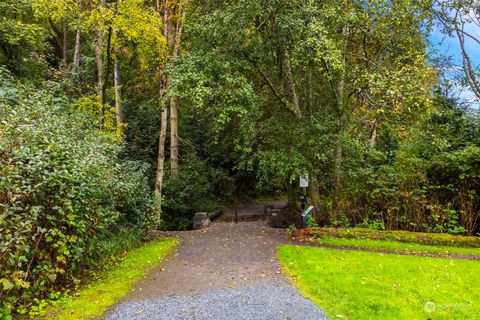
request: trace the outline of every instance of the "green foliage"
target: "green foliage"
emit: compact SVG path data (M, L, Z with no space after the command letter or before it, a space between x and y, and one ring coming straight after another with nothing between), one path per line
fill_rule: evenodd
M343 214L338 216L336 216L338 217L331 221L331 224L336 227L343 228L345 228L350 227L351 223L347 215Z
M479 227L479 218L480 198L478 193L479 163L479 142L472 133L479 131L478 120L457 108L453 102L438 97L435 101L436 109L419 122L413 124L401 138L398 127L393 125L385 126L379 138L379 144L374 152L366 156L368 165L354 169L357 177L346 186L352 193L348 196L356 198L357 209L363 206L359 213L348 210L356 224L366 219L371 220L379 220L389 229L402 229L421 231L475 234Z
M309 215L311 216L308 216L306 220L307 226L309 228L318 228L318 224L313 216Z
M295 225L294 224L290 225L287 229L287 236L292 237L297 229Z
M211 118L200 110L191 108L190 104L184 103L182 110L182 125L180 129L181 162L178 176L173 177L167 173L163 186L162 227L168 229L189 229L192 224L192 219L195 212L211 210L229 201L230 197L235 190L235 178L232 173L235 162L235 153L231 144L230 137L226 135L222 136L222 143L214 143ZM126 131L125 146L121 157L143 161L151 164L148 175L153 183L155 177L158 152L158 130L160 123L157 101L145 102L140 101L133 104L127 104L125 110L125 118L128 123ZM166 153L166 158L170 157L168 147Z
M13 80L2 70L0 77L5 80L0 88L0 159L0 210L1 282L0 301L11 309L21 304L25 308L31 305L33 298L40 300L49 296L53 287L70 285L76 278L82 267L98 258L98 240L106 238L118 223L132 223L142 226L148 223L148 215L152 202L144 173L146 168L136 163L121 163L116 160L121 147L110 142L112 138L94 127L90 116L75 111L64 97L52 94L54 87L41 90Z
M82 288L73 294L63 298L53 306L45 309L41 313L48 319L56 319L61 320L66 319L75 320L88 319L100 316L111 306L118 302L124 295L128 293L137 282L148 273L151 268L157 266L170 253L179 245L178 240L171 238L163 238L151 241L125 253L116 261L100 272L96 279L90 286Z
M98 95L94 95L92 96L83 96L76 101L76 107L79 112L89 114L93 120L93 124L110 135L106 135L114 137L117 142L121 142L124 137L120 134L125 128L127 124L116 124L116 119L115 108L107 104L102 104Z
M256 196L259 192L288 191L293 209L299 175L309 174L313 204L319 208L321 223L342 227L359 226L374 229L397 229L471 235L480 232L480 129L478 118L433 91L438 80L430 63L427 49L432 10L430 1L352 1L248 0L236 2L190 0L182 38L167 40L161 31L166 29L152 1L30 0L5 0L0 2L0 190L1 301L10 307L59 296L58 290L48 289L75 283L74 275L83 264L94 264L137 241L142 233L125 235L125 242L110 241L115 233L123 232L119 225L148 226L157 164L161 100L176 95L180 98L179 125L180 170L177 176L169 176L167 160L163 190L163 227L167 229L189 229L194 212L208 211L225 202L235 193ZM120 67L123 114L127 126L116 126L112 72L115 60ZM73 81L69 68L75 51L77 30L80 36L80 76ZM105 104L98 99L97 59L104 63ZM24 78L35 79L46 88L39 90L14 80L4 69ZM168 80L165 97L159 97L160 73ZM171 51L166 40L182 41L178 56ZM96 38L104 32L99 56L95 55ZM176 11L169 22L177 25L183 18ZM62 79L64 83L41 82L46 79ZM164 158L169 159L169 137ZM66 63L59 65L66 48Z
M362 228L377 230L385 230L385 226L384 226L383 222L382 222L378 220L370 220L367 218L365 218L360 224L355 227Z
M193 217L195 212L206 212L214 210L221 202L226 200L230 195L233 185L231 178L218 169L210 167L206 162L194 157L190 157L184 161L178 174L174 176L168 176L164 185L164 198L162 206L162 218L163 227L167 229L181 230L185 230L192 227ZM223 188L223 190L214 190L215 187ZM222 200L222 192L224 197Z
M186 32L190 35L188 43L188 53L176 61L171 71L176 81L174 90L192 104L212 116L220 128L216 132L235 132L234 144L240 153L237 167L255 175L259 186L269 190L272 184L284 188L307 172L317 181L321 201L328 205L328 221L339 220L342 213L355 224L365 219L367 209L369 218L379 219L381 209L370 208L364 196L366 190L378 191L378 204L383 194L382 186L366 185L367 180L376 182L374 175L368 176L380 163L370 166L370 154L373 150L368 145L368 123L374 120L387 126L415 122L419 114L426 114L432 108L430 91L435 80L433 69L427 63L423 33L428 31L428 2L406 1L394 6L387 1L341 3L333 1L312 2L248 0L237 4L220 4L213 0L194 13ZM390 179L385 182L385 190L399 182L392 167Z
M37 77L39 72L45 64L44 58L40 54L46 47L44 42L46 31L37 22L34 18L31 10L32 0L3 0L0 4L0 41L0 65L5 65L12 71L22 76Z

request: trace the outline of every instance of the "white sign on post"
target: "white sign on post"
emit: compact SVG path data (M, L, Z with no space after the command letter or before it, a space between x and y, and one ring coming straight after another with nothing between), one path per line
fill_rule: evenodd
M300 184L300 187L303 188L307 188L308 186L308 175L303 175L305 176L300 176L299 180Z

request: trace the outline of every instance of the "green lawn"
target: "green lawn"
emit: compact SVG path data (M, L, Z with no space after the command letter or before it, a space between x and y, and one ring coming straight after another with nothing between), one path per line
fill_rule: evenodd
M285 270L302 293L326 311L328 316L332 318L369 319L480 319L480 262L462 260L411 256L319 248L301 246L283 245L278 248L279 258Z
M99 280L76 293L71 299L68 299L60 305L49 309L45 318L50 319L67 319L71 320L80 319L88 319L99 316L110 306L114 304L121 298L130 291L134 284L142 278L153 266L158 265L178 244L178 240L171 238L163 238L147 243L138 248L132 250L116 265L102 273Z
M436 253L441 255L452 254L475 255L480 257L480 248L468 248L448 246L429 245L421 244L399 242L390 240L378 240L363 238L364 239L340 238L328 236L324 236L315 240L321 244L337 246L347 246L371 249L403 252L428 253Z

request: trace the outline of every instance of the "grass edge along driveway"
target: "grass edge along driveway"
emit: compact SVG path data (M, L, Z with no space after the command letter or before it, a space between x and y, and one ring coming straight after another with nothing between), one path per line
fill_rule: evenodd
M313 241L323 245L342 247L349 247L363 249L370 249L375 251L379 251L383 250L388 251L391 253L422 254L436 254L440 256L455 255L464 256L474 258L480 258L480 248L463 247L420 244L415 243L401 242L390 240L380 240L365 238L342 238L327 236L323 236L314 240Z
M480 265L478 261L410 256L320 248L304 246L284 245L278 247L277 251L284 270L303 295L309 298L325 311L330 318L361 319L480 319Z
M102 273L99 280L81 289L72 297L60 305L47 310L46 319L67 319L71 320L80 319L89 319L100 316L111 306L116 303L131 290L136 283L153 267L157 265L171 252L178 246L179 242L173 238L161 238L146 243L128 252L121 262L117 264L110 269Z

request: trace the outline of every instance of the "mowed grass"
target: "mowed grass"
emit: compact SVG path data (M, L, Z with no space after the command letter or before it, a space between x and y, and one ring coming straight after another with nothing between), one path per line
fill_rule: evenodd
M80 319L90 319L102 315L108 307L113 305L131 290L135 283L139 281L153 266L158 265L178 244L178 240L171 238L164 238L149 242L129 252L122 258L121 262L108 269L101 274L98 281L78 291L75 295L58 306L51 308L47 311L46 319L67 319L71 320Z
M328 245L344 247L350 247L363 248L375 250L381 250L411 253L432 253L442 255L454 254L463 255L480 256L480 248L468 248L448 246L431 245L399 242L390 240L378 240L363 238L364 239L344 238L340 238L328 236L325 236L320 238L316 239L317 243Z
M283 245L278 248L278 255L285 271L302 293L324 310L330 318L362 319L480 319L480 262L454 259L435 258L320 248L301 246Z

